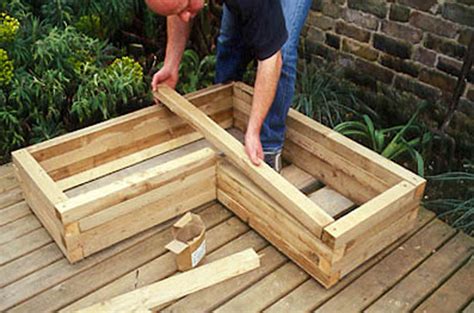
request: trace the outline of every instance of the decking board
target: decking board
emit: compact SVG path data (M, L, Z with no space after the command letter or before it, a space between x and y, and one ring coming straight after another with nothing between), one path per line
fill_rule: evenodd
M212 250L205 262L217 259L247 247L253 247L263 255L261 269L230 280L186 297L163 309L167 312L182 311L191 308L202 311L229 308L232 303L239 303L239 310L247 312L264 309L269 312L299 312L318 309L324 311L334 307L342 308L339 312L345 312L356 307L363 309L376 308L377 303L395 297L416 294L409 308L420 310L448 297L450 307L470 311L468 301L474 296L474 292L466 288L466 272L470 264L467 259L472 256L472 238L466 239L466 235L458 233L450 227L434 217L432 213L422 209L414 230L371 259L329 290L325 289L280 253L265 240L218 204L200 210L200 215L212 214L215 222L211 224L209 233L216 232L209 239ZM0 247L0 310L10 309L14 312L32 311L69 310L76 309L94 301L134 289L175 273L176 269L171 254L162 251L170 223L152 228L71 266L42 227L9 239L11 233L21 233L21 227L11 229ZM10 219L4 226L10 226L28 216L22 208L18 216L12 213L22 200L21 193L6 201L0 212L0 221ZM455 241L458 252L433 273L433 277L425 284L419 285L415 278L428 270L432 271L435 260L444 258L449 243ZM301 177L297 175L290 180L299 187L313 183L312 177ZM463 296L449 297L449 291L464 288ZM0 199L9 199L13 189L0 194ZM456 264L449 272L443 271L448 264ZM6 173L11 169L0 166L0 173ZM269 294L268 298L262 298L262 290ZM281 285L276 277L281 277L285 280ZM285 281L289 272L292 279ZM347 306L348 301L356 306Z

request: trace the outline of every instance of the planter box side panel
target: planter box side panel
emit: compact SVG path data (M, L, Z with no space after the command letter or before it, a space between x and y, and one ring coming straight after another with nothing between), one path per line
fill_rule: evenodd
M307 272L327 287L332 286L338 279L338 275L327 275L320 267L321 259L331 260L333 256L332 252L321 240L310 233L295 219L291 216L269 196L226 160L220 160L217 167L217 184L218 188L217 195L218 201L227 207Z
M20 184L26 201L29 206L57 244L63 253L69 258L70 252L66 244L65 238L65 227L61 222L57 213L55 201L58 201L59 199L54 200L43 191L44 188L54 190L54 182L41 184L37 174L41 169L36 163L26 150L23 149L12 153L12 158L14 165L16 177Z
M97 221L103 216L91 216L79 221L79 226L87 229L81 235L81 240L83 244L84 255L87 256L111 245L147 229L176 217L204 204L216 200L216 174L215 165L201 170L188 176L170 182L165 185L119 204L115 208L120 209L124 209L129 212L101 224ZM98 224L98 226L88 229L92 224Z
M287 121L287 131L283 154L284 158L312 175L336 191L358 204L364 203L374 197L388 188L388 184L372 174L357 166L347 159L327 148L318 142L307 136L313 131L306 126L301 129L294 129L295 123L292 122L292 116L289 115ZM234 97L234 126L245 132L249 116L251 96L245 93L237 91Z
M412 228L416 219L420 200L417 196L417 188L406 182L402 182L351 212L324 229L323 241L333 248L340 257L338 260L331 265L331 271L341 272L341 277L345 275L371 257L395 241Z
M61 180L80 173L131 155L136 153L179 138L188 135L180 144L185 144L202 138L202 136L189 136L196 132L180 118L161 106L152 106L113 120L104 122L84 130L77 131L78 135L66 135L55 139L43 148L30 147L33 154L55 181ZM198 107L224 127L230 127L232 123L232 90L230 85L213 88L212 93L208 91L192 95L191 100L197 103ZM166 149L156 149L147 153L134 156L133 162L138 162L165 152ZM177 147L171 146L168 151Z
M401 166L383 157L369 149L290 108L287 122L288 129L286 142L292 143L292 149L285 149L288 157L289 150L306 150L314 156L320 159L320 165L330 164L331 168L337 169L337 175L359 181L361 185L366 185L379 193L404 180L416 186L423 185L425 180ZM235 83L234 88L234 126L244 131L246 127L253 93L253 88L241 83ZM350 188L336 187L346 180L341 177L340 182L335 181L332 187L353 200L347 192ZM313 175L318 172L308 164L300 164L299 166ZM329 180L334 173L327 171L321 179ZM354 201L360 204L369 200L370 196L362 196L360 201ZM329 186L331 182L325 181ZM293 155L299 155L295 151Z

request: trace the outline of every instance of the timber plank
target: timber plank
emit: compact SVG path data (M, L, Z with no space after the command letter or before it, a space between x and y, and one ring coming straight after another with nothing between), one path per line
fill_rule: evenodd
M147 311L159 306L210 286L255 269L260 266L260 259L257 253L252 249L248 249L243 251L213 262L174 276L131 292L103 302L88 308L83 312L112 311L120 311L124 310L139 311Z
M378 312L382 309L386 312L398 312L412 310L428 295L434 291L451 273L472 256L474 249L474 239L463 233L459 233L450 240L431 256L390 290L368 308L365 312Z
M173 221L160 225L131 238L91 256L72 266L67 260L63 259L14 283L7 286L0 291L0 311L12 307L12 311L23 312L31 310L36 311L42 311L51 310L51 305L59 307L68 304L58 300L65 294L76 299L78 295L74 295L72 291L77 292L76 286L87 287L93 290L117 278L139 266L146 263L164 253L164 247L172 238L169 227ZM210 206L200 213L207 227L211 228L229 217L230 213L218 206ZM90 277L96 277L97 280L91 280ZM95 288L91 288L92 284L96 284ZM53 303L50 299L56 299Z
M7 264L0 266L0 288L1 288L30 274L55 262L63 257L62 253L54 243L50 243Z
M403 180L407 180L415 186L419 186L424 184L425 180L399 165L383 157L371 150L338 133L293 109L290 109L287 121L288 126L300 132L308 135L315 140L321 143L332 151L344 157L351 155L352 160L362 168L386 181L391 185L395 184ZM241 100L248 105L251 101L253 94L253 88L240 82L234 83L234 103L236 98Z
M28 152L33 153L38 162L59 154L76 149L92 142L105 134L115 132L123 127L125 130L130 129L132 125L139 123L147 119L153 118L156 113L161 111L159 106L154 105L122 116L117 117L89 127L78 130L38 144L28 147ZM217 86L217 88L205 89L201 90L186 97L198 107L213 100L209 99L208 90L214 90L213 99L218 98L231 96L232 92L232 86L228 85L226 86ZM203 97L200 96L202 91Z
M147 137L140 139L131 140L127 145L123 145L124 137L128 136L130 130L126 129L123 130L124 134L120 135L111 133L105 136L107 144L104 143L86 146L83 149L91 155L83 158L79 152L74 150L69 153L71 155L58 155L57 157L49 159L41 163L55 181L62 180L90 169L116 160L149 148L155 147L159 145L195 132L193 128L187 124L178 117L167 111L168 116L162 121L157 121L153 124L162 128L162 132L157 134L151 133L149 127L137 130L139 137L146 133ZM211 116L221 127L225 128L232 125L232 113L230 108L212 115ZM109 147L111 139L115 139L117 142ZM159 149L153 152L164 152ZM196 137L194 139L198 140L200 138ZM179 124L171 123L173 121ZM100 153L101 149L105 151ZM166 148L173 148L171 146Z
M151 158L186 144L199 140L203 136L197 133L191 133L151 147L131 154L107 163L99 165L93 168L79 173L61 180L57 182L61 190L67 190L87 182L104 176Z
M334 298L330 300L316 310L316 312L360 312L371 303L395 284L408 273L415 268L435 250L455 234L455 230L439 220L435 219L399 247L389 255L370 269L344 289Z
M1 193L0 196L0 210L4 210L3 209L8 207L21 201L25 199L24 198L21 188L17 187L10 190L6 192Z
M31 211L29 207L26 203L25 201L22 201L7 207L0 211L0 226L2 226L9 223L26 216L26 215L31 214Z
M474 259L472 258L465 264L438 289L427 298L421 305L416 308L415 313L429 313L456 312L460 312L474 297Z
M77 310L91 305L117 296L166 278L177 272L175 256L169 252L158 258L157 258L97 290L60 310L66 312L73 312ZM248 227L236 218L234 217L209 230L206 235L207 252L208 254L203 261L203 264L212 260L219 259L214 257L217 253L224 257L224 255L218 251L223 251L230 252L228 245L243 248L231 251L234 252L253 246L258 247L265 244L263 240L258 238L252 238L252 242L244 241L244 242L252 245L233 244L235 238L237 238L248 231ZM232 254L228 252L225 256Z
M409 209L418 204L415 200L415 188L410 184L406 182L401 182L383 193L377 196L368 202L362 205L357 209L346 215L330 225L324 228L323 240L333 247L337 248L343 246L348 242L357 238L381 222L386 221L403 211L408 207Z
M0 265L2 265L12 261L41 247L51 242L53 240L44 228L39 228L31 232L14 240L10 241L6 244L0 246Z
M159 191L168 191L170 195L162 195L162 198L140 207L137 211L133 211L117 218L108 223L96 227L81 234L81 240L83 243L84 253L86 256L102 249L153 226L161 223L211 201L216 200L215 177L215 168L209 168L208 170L199 172L184 179L173 183ZM186 194L190 196L178 199L180 194Z
M317 251L319 256L323 256L330 260L332 256L332 251L313 235L289 214L277 203L258 187L247 177L228 162L219 162L217 172L218 200L227 206L236 201L243 210L234 209L233 212L251 225L257 220L271 227L273 240L267 239L281 249L282 249L274 240L283 241L290 246L298 247L302 253L306 252L307 256L311 255L314 263L318 257L313 253ZM255 208L252 212L247 208ZM263 232L262 228L256 231Z
M387 246L394 242L413 227L416 221L416 217L418 212L418 204L414 207L405 209L397 213L404 214L397 219L389 219L370 229L363 235L346 248L344 257L333 263L333 270L341 270L341 275L345 275L371 257L382 250Z
M154 168L151 168L143 172L139 172L123 179L69 199L57 205L57 208L61 215L63 223L73 222L99 211L106 207L116 204L149 191L160 187L174 180L190 175L198 170L210 167L215 163L215 153L211 148L206 148L201 150L168 162Z
M2 193L10 190L18 186L19 184L12 169L9 169L8 173L2 176L0 173L0 193Z
M336 191L329 187L324 187L308 195L309 198L316 203L331 216L336 218L340 216L345 213L355 205L351 200L345 197Z
M274 198L292 215L306 227L312 233L319 237L321 236L322 228L334 221L331 217L304 195L295 187L264 163L257 167L253 165L245 153L244 148L239 142L198 109L169 87L162 85L154 95L159 100L184 119L199 130L209 141L222 151L259 185L264 189L271 193Z
M326 301L334 296L349 285L368 270L396 249L414 234L418 236L418 231L435 218L435 214L427 210L421 210L417 218L417 223L413 230L406 234L390 246L369 260L345 277L337 284L328 290L311 278L287 295L265 310L265 312L287 312L291 311L296 312L308 312L323 304Z
M328 186L332 188L351 200L358 204L364 203L376 196L378 192L369 186L361 186L358 182L354 180L347 174L341 171L335 170L332 167L330 162L323 161L313 155L302 147L288 140L285 143L285 147L283 153L284 158L311 174Z
M13 164L11 162L6 164L0 165L0 179L5 176L11 175L13 172Z
M28 214L28 215L13 222L0 227L0 245L5 244L12 240L22 236L32 231L41 227L41 225L36 217L32 214Z
M472 300L462 311L462 313L473 313L474 311L474 300Z
M249 288L239 294L214 310L214 312L260 312L267 307L295 288L307 279L308 275L291 262L288 262L262 279Z
M218 306L233 297L237 295L247 288L251 286L264 277L272 272L283 264L287 259L272 246L267 246L258 252L261 254L261 268L237 278L218 284L207 289L188 296L176 302L170 306L160 311L163 312L189 312L193 311L204 312L209 312L213 310ZM245 246L251 244L242 240L234 240L230 245L238 241ZM226 255L236 248L228 249L226 245L225 253L222 255ZM250 236L261 238L254 232L249 232ZM237 244L232 245L237 247ZM222 256L215 256L219 258Z
M321 183L314 177L300 168L293 164L290 165L283 168L280 174L297 188L301 190L303 193L307 193L320 187L322 187L322 183Z

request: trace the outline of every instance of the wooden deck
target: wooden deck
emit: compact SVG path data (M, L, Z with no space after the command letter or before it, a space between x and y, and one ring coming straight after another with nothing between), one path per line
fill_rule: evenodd
M350 274L332 289L326 290L231 213L219 204L213 203L197 210L207 225L208 262L247 248L252 247L263 255L261 267L257 270L184 298L162 309L169 312L198 312L205 311L252 312L256 311L283 312L315 311L320 312L403 312L407 311L424 312L474 312L474 262L472 258L474 239L454 229L435 218L434 214L426 210L421 210L415 229L384 251ZM63 310L74 310L132 290L172 275L176 272L173 256L163 248L171 240L170 223L153 228L92 256L74 265L70 265L23 200L21 192L13 175L11 165L0 166L0 311L29 312L41 312Z

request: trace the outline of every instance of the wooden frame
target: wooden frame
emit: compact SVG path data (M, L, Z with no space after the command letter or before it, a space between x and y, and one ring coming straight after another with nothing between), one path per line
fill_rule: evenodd
M212 200L216 199L236 214L323 285L329 287L408 231L413 226L424 190L425 180L385 158L293 110L289 112L284 153L284 158L293 168L326 186L318 191L310 190L300 191L289 182L291 175L286 173L281 176L266 166L255 167L247 159L242 145L223 129L232 127L245 131L250 110L253 89L241 83L211 87L187 96L188 101L167 88L160 88L156 96L175 113L162 106L154 106L15 152L12 156L28 202L71 262L77 261L116 242ZM72 192L102 177L160 155L178 148L184 152L144 171L136 171L123 178L110 180L107 184L80 192ZM204 137L226 155L222 156L210 149L186 152L186 145ZM193 198L181 200L180 194L192 191Z
M196 207L216 199L216 155L212 149L207 148L187 154L183 152L179 157L166 157L166 153L203 138L183 120L162 107L155 105L150 107L14 152L12 156L17 175L28 203L70 262L75 262L146 229L182 214ZM217 86L207 90L188 95L189 99L223 127L230 127L232 123L232 86ZM89 191L85 186L121 170L162 155L161 164L132 172L126 176L107 181ZM190 193L192 197L182 198L182 193Z

